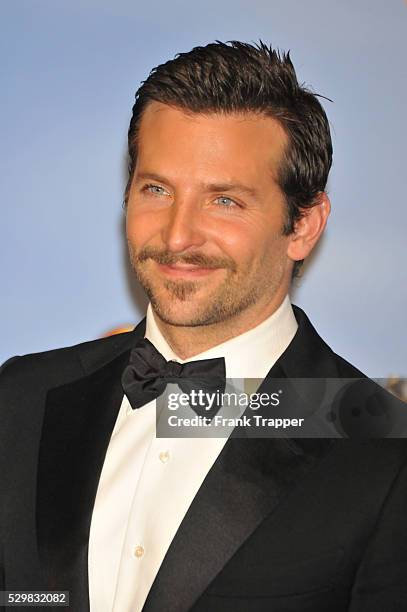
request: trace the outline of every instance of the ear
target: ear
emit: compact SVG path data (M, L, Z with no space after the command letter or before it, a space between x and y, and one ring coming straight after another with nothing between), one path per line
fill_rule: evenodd
M317 197L317 203L309 208L302 209L303 215L295 224L293 233L289 236L289 243L287 249L287 254L290 259L294 261L299 261L305 259L310 253L324 231L331 208L329 199L326 193L322 192Z

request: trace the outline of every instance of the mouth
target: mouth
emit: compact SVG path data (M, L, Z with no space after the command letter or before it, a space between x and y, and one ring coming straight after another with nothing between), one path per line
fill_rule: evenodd
M182 278L192 280L201 277L206 276L216 271L218 268L207 268L192 264L179 263L167 265L156 263L161 273L168 277L177 278Z

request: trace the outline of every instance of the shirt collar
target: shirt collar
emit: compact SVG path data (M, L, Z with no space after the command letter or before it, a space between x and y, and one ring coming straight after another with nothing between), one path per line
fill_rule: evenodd
M274 364L286 349L295 335L298 327L288 294L277 310L260 324L246 332L186 360L180 359L173 351L166 341L158 327L150 303L147 310L146 327L145 336L163 356L167 361L172 360L182 363L203 359L224 357L226 366L226 373L228 378L264 378Z

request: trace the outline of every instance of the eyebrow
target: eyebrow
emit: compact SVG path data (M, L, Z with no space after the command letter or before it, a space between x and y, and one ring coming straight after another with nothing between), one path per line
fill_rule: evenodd
M246 194L254 198L258 196L258 191L255 189L247 186L238 182L229 183L225 182L221 183L207 183L201 184L205 191L210 192L215 192L238 191L242 193ZM170 184L166 178L155 173L145 172L136 175L136 180L154 180L165 184L170 185Z

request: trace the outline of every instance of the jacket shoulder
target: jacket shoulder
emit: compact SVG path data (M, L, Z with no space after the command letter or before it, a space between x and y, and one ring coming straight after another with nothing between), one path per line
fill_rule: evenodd
M365 378L368 376L349 362L344 358L336 353L331 349L332 358L334 359L338 372L339 376L345 378Z
M108 337L79 343L75 345L12 357L4 362L0 369L0 375L1 387L16 386L22 384L26 386L32 381L41 387L45 383L49 387L58 385L86 374L86 367L90 355L109 356L119 350L121 345L126 347L134 333L133 331L123 333Z
M303 310L297 306L293 304L293 311L297 321L298 327L297 332L288 348L282 358L286 371L290 372L292 377L317 378L364 378L367 376L341 356L334 352L330 346L320 336Z

